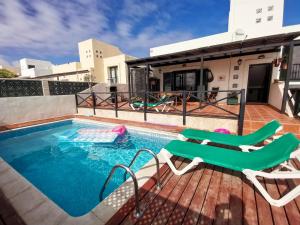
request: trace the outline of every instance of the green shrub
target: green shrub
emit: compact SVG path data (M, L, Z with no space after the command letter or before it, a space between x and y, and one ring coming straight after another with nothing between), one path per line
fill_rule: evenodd
M13 78L18 76L14 73L6 69L0 69L0 78Z

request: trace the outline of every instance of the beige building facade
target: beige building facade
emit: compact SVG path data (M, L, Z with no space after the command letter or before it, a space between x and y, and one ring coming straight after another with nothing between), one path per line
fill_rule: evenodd
M127 84L127 69L126 60L136 59L134 57L124 54L118 47L95 39L89 39L78 43L79 58L79 62L73 62L57 65L52 65L51 62L47 61L28 59L22 59L20 62L22 66L21 71L23 77L48 79L55 80L86 82L93 82L106 84L107 87ZM38 68L44 68L46 64L48 71L44 70L42 74Z

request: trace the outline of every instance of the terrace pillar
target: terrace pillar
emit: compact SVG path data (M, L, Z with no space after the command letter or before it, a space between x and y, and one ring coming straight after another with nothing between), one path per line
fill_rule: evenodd
M288 64L287 74L286 74L284 90L283 91L283 95L281 109L281 113L285 113L286 109L287 102L288 96L289 85L291 76L292 75L293 59L294 41L292 41L289 46Z
M132 92L131 87L131 68L128 64L127 66L127 72L128 80L127 78L128 83L128 87L129 97L129 101L131 98L131 90Z
M145 91L148 92L149 88L149 80L150 66L148 63L146 69L145 85Z
M204 73L203 68L204 62L204 58L205 57L201 56L201 60L200 75L200 98L202 103L203 99L203 79Z
M49 80L42 80L42 84L43 94L45 96L49 96L50 94L49 86L48 81Z

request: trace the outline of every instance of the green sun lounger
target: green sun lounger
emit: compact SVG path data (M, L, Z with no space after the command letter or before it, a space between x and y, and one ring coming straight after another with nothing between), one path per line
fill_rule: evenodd
M219 133L206 131L191 129L186 129L178 135L178 138L183 141L190 139L199 140L203 141L202 144L206 144L212 142L232 146L240 147L243 151L247 151L250 149L260 149L253 146L271 137L283 128L278 121L274 120L265 125L261 128L254 132L250 134L242 136L232 135Z
M286 204L295 198L300 194L300 185L278 200L272 198L265 189L259 182L256 177L259 176L271 179L300 179L300 172L291 166L288 162L289 159L298 157L300 156L299 141L293 134L289 133L277 139L271 143L265 146L258 151L246 152L237 151L206 145L202 145L194 143L177 140L172 141L161 150L161 153L173 172L177 175L182 175L195 166L202 162L218 166L237 171L241 171L256 187L266 199L271 204L275 206L281 206ZM177 170L169 158L173 155L192 160L191 163L181 170ZM280 169L277 169L270 173L262 171L264 170L274 168L280 165ZM280 171L281 167L289 170L287 171Z
M159 111L158 106L164 106L162 110L163 112L167 104L169 104L173 103L173 101L169 101L167 96L162 96L157 102L151 103L146 103L146 106L149 108L154 108L158 113ZM145 103L143 102L134 102L130 104L131 108L134 110L138 110L144 107L145 105Z

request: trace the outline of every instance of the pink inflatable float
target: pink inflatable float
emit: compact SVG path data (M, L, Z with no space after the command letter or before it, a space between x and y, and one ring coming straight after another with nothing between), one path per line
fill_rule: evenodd
M114 128L105 130L101 129L93 129L83 128L78 130L77 132L80 134L89 134L106 133L112 133L110 132L117 133L119 135L124 135L126 132L126 127L124 125L120 125L115 127Z
M217 128L219 129L215 129L214 132L225 134L230 134L230 131L224 128Z
M74 141L79 142L85 142L104 143L112 143L120 136L124 136L126 132L126 128L124 125L120 125L110 129L106 130L100 129L91 129L83 128L78 130L77 133L79 134L74 140Z

